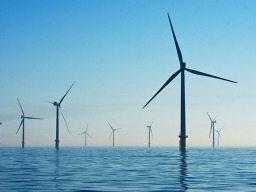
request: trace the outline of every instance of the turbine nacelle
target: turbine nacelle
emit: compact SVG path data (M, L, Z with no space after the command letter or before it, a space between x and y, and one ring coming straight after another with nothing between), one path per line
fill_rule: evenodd
M122 128L115 128L117 129L113 128L113 132L120 129Z
M180 69L186 70L185 69L186 67L186 63L184 62L183 61L180 65Z
M52 104L55 106L59 106L59 102L58 104L56 101Z
M26 117L22 115L21 116L22 119Z

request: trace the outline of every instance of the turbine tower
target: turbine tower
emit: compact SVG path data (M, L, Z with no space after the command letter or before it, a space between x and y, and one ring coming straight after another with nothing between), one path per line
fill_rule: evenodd
M214 124L216 123L216 119L215 121L216 117L213 121L211 118L209 114L207 112L207 114L211 121L211 125L209 137L210 139L211 131L212 131L213 136L213 140L212 147L215 147L215 138L214 131L215 133Z
M59 109L63 118L68 131L69 132L70 132L66 121L63 113L61 109L61 104L68 93L74 84L76 82L74 82L62 98L59 102L59 103L55 101L56 102L53 102L45 101L52 104L55 106L56 106L56 133L55 148L58 149L59 149Z
M79 135L84 134L85 136L85 148L86 146L86 135L87 135L91 138L92 138L87 132L88 127L88 123L85 131L85 132L79 134Z
M22 112L21 119L22 119L18 129L16 133L16 135L19 131L22 124L23 125L22 128L22 148L26 147L25 146L25 119L38 119L42 120L42 118L27 117L25 115L21 105L19 99L17 99L21 110Z
M226 79L208 74L198 71L190 69L186 67L186 63L183 60L181 52L174 32L170 18L168 13L167 12L168 16L170 25L175 44L179 60L180 64L180 69L173 74L159 90L146 104L143 108L144 108L162 91L179 73L181 73L181 117L180 138L179 144L180 148L180 150L185 151L186 149L186 137L187 139L186 131L186 127L185 108L185 71L198 75L214 78L230 82L234 83L238 83L237 82Z
M147 125L147 127L149 130L149 135L148 146L149 148L151 143L150 140L150 136L151 134L153 138L152 127L152 123L153 123L152 121L151 125Z
M109 122L108 123L111 129L111 133L109 139L110 139L113 134L113 148L114 146L114 135L115 131L121 129L119 128L115 129L111 126Z
M219 139L221 139L220 131L221 131L223 127L219 130L216 130L216 131L218 135L218 148L219 146Z

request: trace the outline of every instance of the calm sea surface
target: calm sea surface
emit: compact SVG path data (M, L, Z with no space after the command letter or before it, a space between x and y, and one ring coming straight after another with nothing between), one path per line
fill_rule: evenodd
M171 148L153 147L149 149L141 147L118 147L114 148L94 147L85 148L81 147L64 147L57 150L53 148L2 148L0 150L0 191L65 191L196 191L256 191L256 149L252 148L189 148L186 153L182 153L176 148Z

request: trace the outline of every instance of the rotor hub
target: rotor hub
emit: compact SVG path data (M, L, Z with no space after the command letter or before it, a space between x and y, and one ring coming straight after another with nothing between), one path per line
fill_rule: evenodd
M186 67L186 63L184 62L182 62L180 66L181 69L185 69Z
M58 103L56 101L52 104L55 106L58 106Z

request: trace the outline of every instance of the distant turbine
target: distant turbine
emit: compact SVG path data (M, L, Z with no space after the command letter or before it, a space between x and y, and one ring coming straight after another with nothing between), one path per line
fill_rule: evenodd
M149 148L151 143L150 140L150 134L151 136L151 133L153 138L152 127L152 123L153 123L152 121L151 125L147 125L147 127L149 130L149 135L148 146Z
M110 139L113 133L113 148L114 146L114 135L115 131L121 129L119 128L115 129L111 126L109 122L108 123L111 129L111 133L109 139Z
M87 132L88 127L88 123L85 131L85 132L79 134L79 135L84 134L85 136L85 148L86 146L86 135L87 135L91 138L92 138Z
M59 146L59 109L63 118L68 131L69 132L70 132L66 121L61 109L61 104L64 99L74 84L76 82L74 82L62 98L59 103L55 101L56 102L53 102L45 101L52 104L55 106L56 106L56 133L55 148L57 148L58 150Z
M181 52L175 35L170 18L168 13L169 22L171 27L172 33L174 40L178 56L180 64L180 69L172 75L160 89L146 104L143 108L144 108L162 91L179 73L181 73L181 126L179 146L181 151L185 151L186 149L186 139L187 137L186 132L186 128L185 109L185 71L198 75L207 76L205 77L210 77L226 81L234 83L238 83L237 82L226 79L208 74L198 71L187 68L186 69L186 64L183 60Z
M223 127L219 130L216 130L216 131L218 135L218 148L219 146L219 139L221 139L220 131L221 131Z
M27 117L25 115L21 105L19 99L17 99L21 110L22 112L21 118L22 118L21 122L17 131L16 134L18 133L21 126L22 124L23 126L22 132L23 130L22 135L22 148L26 147L25 146L25 119L38 119L42 120L42 118Z
M210 129L209 139L211 134L211 130L213 135L213 143L212 143L212 147L215 147L215 137L214 137L214 132L215 132L214 125L216 123L216 120L215 120L216 118L214 120L211 119L210 115L207 113L208 116L210 119L211 120L211 128ZM212 131L213 130L213 131Z

